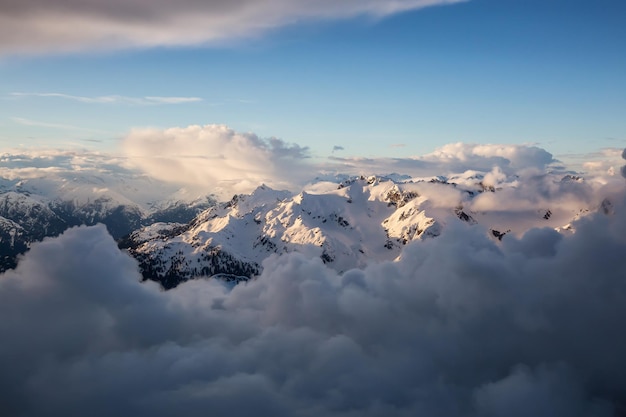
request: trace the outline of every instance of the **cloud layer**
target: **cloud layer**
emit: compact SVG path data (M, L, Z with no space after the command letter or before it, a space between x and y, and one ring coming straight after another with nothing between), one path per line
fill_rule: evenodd
M473 144L457 143L445 145L426 155L402 158L355 158L334 156L341 146L335 146L333 154L325 160L309 158L309 149L274 138L261 138L253 133L238 132L224 125L193 126L164 129L134 129L121 143L121 150L129 165L142 170L151 177L229 198L236 193L248 193L264 183L274 188L298 191L315 179L328 179L334 181L347 175L393 175L400 172L406 178L424 178L440 176L457 177L454 182L473 175L482 176L484 185L497 186L501 182L515 183L514 188L504 200L499 202L509 208L519 203L526 207L539 206L549 200L567 198L571 201L589 203L589 195L579 195L566 184L554 185L568 172L549 152L536 146L503 144ZM611 150L604 159L585 164L589 180L600 179L596 186L615 181L615 174L619 175L615 159L621 155L621 150ZM483 200L502 200L503 195L483 197Z
M216 281L191 281L165 293L149 283L141 285L136 263L118 250L103 227L78 228L34 246L15 270L0 276L0 367L0 414L30 416L85 415L142 415L405 416L611 416L626 403L626 336L622 330L626 309L626 215L626 200L623 188L609 197L614 203L615 215L599 213L580 221L575 234L563 236L550 229L533 229L519 240L508 236L500 243L487 238L483 229L462 225L447 228L440 237L408 246L399 261L374 265L340 275L325 267L320 260L292 254L266 260L263 274L255 280L230 290Z
M438 149L433 153L421 157L405 158L379 158L375 159L330 157L329 162L324 164L308 161L308 149L273 138L263 139L252 133L237 132L224 125L194 125L183 128L157 129L135 129L122 142L122 150L131 163L158 179L208 188L213 192L221 193L228 197L236 192L249 192L262 183L278 188L297 189L312 179L321 172L355 175L387 174L395 171L412 176L430 176L475 170L489 173L496 166L508 175L528 169L544 171L548 165L555 161L550 153L540 148L520 145L449 144ZM342 150L338 145L332 151Z
M340 2L327 0L312 2L304 0L243 0L239 1L215 0L207 1L187 0L177 1L115 0L103 2L98 0L27 0L0 3L0 53L48 53L56 51L71 51L121 48L207 44L255 35L271 29L308 20L348 18L361 15L380 17L409 10L435 5L453 3L459 0L345 0Z
M188 190L170 182L163 182L147 176L140 170L128 166L128 161L124 158L104 153L81 150L19 149L0 154L0 193L13 190L18 190L45 200L53 200L58 199L83 204L100 197L111 198L120 204L136 205L147 211L157 203L163 203L171 199L190 202L210 192L198 193L194 190Z
M374 172L378 173L389 172L399 172L413 176L446 175L450 173L461 173L469 170L487 172L498 166L504 173L509 174L528 169L543 170L556 161L550 153L545 150L535 146L519 145L481 144L463 143L459 142L445 145L426 155L406 158L347 158L331 157L332 163L350 167L355 171L367 174Z

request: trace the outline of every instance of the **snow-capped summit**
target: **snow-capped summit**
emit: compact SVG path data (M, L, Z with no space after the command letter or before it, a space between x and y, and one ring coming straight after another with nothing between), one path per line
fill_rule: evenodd
M188 222L205 209L217 203L209 194L204 195L148 178L144 175L102 161L90 162L70 154L62 154L45 158L23 155L3 156L0 171L0 216L3 220L1 233L2 256L7 259L0 270L14 266L16 256L26 250L31 243L49 236L55 236L72 226L103 223L114 238L118 239L143 226L157 222Z
M263 260L271 255L297 251L316 257L339 272L364 267L369 263L396 259L401 253L403 246L411 242L437 237L452 221L483 228L486 233L500 241L507 233L519 234L534 226L558 227L569 223L577 213L567 208L557 206L543 210L520 208L503 212L496 205L509 200L508 192L522 192L516 178L493 178L475 173L439 178L414 178L395 181L388 177L360 176L342 180L338 183L318 182L296 194L274 190L264 185L248 195L237 194L229 201L207 209L187 224L155 224L132 233L121 245L139 260L145 277L159 281L166 287L172 287L182 280L218 274L231 274L237 276L252 276L260 272ZM491 188L484 186L486 180L495 185Z
M419 177L400 174L351 176L338 173L318 176L315 181L298 190L280 191L262 184L249 194L236 194L228 201L219 204L209 190L199 190L153 179L120 163L98 160L103 156L60 154L28 161L28 155L3 157L0 169L0 240L6 260L4 268L14 265L17 254L25 251L31 242L53 236L74 225L103 223L120 244L139 260L144 277L158 280L166 287L175 286L182 280L203 276L251 277L259 273L266 257L291 252L300 252L319 259L338 272L365 267L368 263L395 260L407 244L437 237L453 223L479 228L496 241L523 234L532 227L548 227L567 233L575 231L577 219L593 211L611 212L610 203L601 203L602 183L577 176L546 172L534 168L519 171L499 167L434 173Z

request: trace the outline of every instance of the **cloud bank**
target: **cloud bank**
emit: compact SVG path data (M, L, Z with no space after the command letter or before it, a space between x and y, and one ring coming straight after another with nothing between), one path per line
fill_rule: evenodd
M234 193L250 193L263 183L273 188L299 192L325 180L335 183L354 175L379 175L404 180L415 179L446 178L458 184L482 182L486 186L504 188L501 192L486 194L475 200L476 210L497 209L510 210L515 207L530 209L544 208L559 204L577 209L602 200L598 194L605 185L616 183L621 184L619 172L623 162L621 149L604 150L601 155L592 156L593 161L583 164L585 183L576 186L560 181L569 172L547 151L535 146L487 144L448 144L427 155L403 158L356 158L331 156L325 160L310 157L308 148L273 138L261 138L253 133L238 132L224 125L193 126L164 129L135 129L121 140L117 155L78 149L70 151L31 149L10 150L0 156L0 176L11 181L38 178L52 186L56 177L72 182L77 170L83 176L93 176L89 182L105 184L137 183L137 179L159 185L132 191L133 195L145 194L145 202L163 195L158 191L167 188L171 193L184 187L190 195L214 194L224 199L230 199Z
M334 156L341 147L336 145L332 155L325 160L310 158L309 149L274 138L261 138L253 133L238 132L224 125L193 125L166 129L135 129L121 141L121 151L130 167L141 170L151 177L204 192L210 192L229 199L234 193L249 193L263 183L277 189L285 189L296 192L316 181L327 179L331 181L353 175L402 175L404 179L444 176L457 177L454 181L463 181L461 177L482 176L484 184L495 187L504 182L513 183L514 187L504 201L507 209L520 202L524 206L540 205L560 195L575 203L582 197L587 204L589 195L573 195L577 192L566 184L554 185L569 171L547 151L536 146L503 144L478 144L456 143L445 145L426 155L402 158L363 158ZM606 158L584 164L587 181L599 181L598 185L614 182L613 176L619 175L615 159L620 159L621 150L605 150ZM501 196L484 196L485 201L490 198L496 202Z
M378 264L339 275L320 262L294 253L266 261L261 277L230 290L215 280L191 281L165 293L149 283L141 284L135 261L119 251L103 227L70 229L63 236L36 244L15 269L0 276L0 363L0 414L30 416L88 415L166 416L170 415L377 416L613 416L626 402L626 334L622 331L626 308L626 197L623 189L613 196L615 215L595 214L578 223L575 234L564 236L550 229L533 229L520 239L507 236L500 244L486 237L484 230L463 225L448 227L440 237L407 246L399 261Z
M551 154L545 150L535 146L521 145L485 144L460 143L446 144L427 155L403 158L349 158L334 157L329 158L330 162L325 168L331 170L341 167L355 173L362 174L398 172L412 176L423 176L444 175L469 171L488 172L497 167L505 174L510 175L518 172L531 170L544 171L552 164L557 162Z
M526 170L543 171L555 161L550 153L540 148L522 145L465 144L459 143L446 145L427 155L408 158L344 158L332 156L325 163L309 160L308 148L288 143L276 138L263 139L252 133L237 132L225 125L192 126L161 129L134 129L121 143L122 151L132 165L144 170L148 175L166 181L176 182L198 187L212 188L211 191L229 197L234 193L250 192L263 182L275 188L296 190L322 173L357 175L387 174L397 172L412 176L432 176L453 173L460 173L470 170L489 172L497 167L507 176ZM334 146L333 152L344 149L340 146Z
M208 1L186 0L179 1L113 0L104 2L97 0L26 0L18 1L0 2L0 54L15 53L43 53L100 49L208 44L257 35L272 29L302 21L348 18L363 15L382 17L396 13L436 5L454 3L460 0L354 0L332 1L327 0L312 2L304 0L243 0L239 1L215 0Z
M198 187L210 187L212 192L229 197L234 193L249 192L263 183L276 188L290 188L311 178L312 174L306 160L308 156L308 149L275 138L263 139L252 133L239 133L223 125L197 125L184 128L173 128L164 130L150 129L135 129L122 141L122 149L130 163L142 169L152 177L166 181L182 183Z
M88 151L83 149L67 150L35 149L16 149L0 154L0 194L7 191L18 190L45 200L54 200L58 199L83 204L100 197L110 198L121 204L136 205L147 211L159 204L172 199L190 202L211 192L198 193L194 190L182 188L177 184L157 180L149 177L142 171L129 166L127 159L122 157L100 152Z

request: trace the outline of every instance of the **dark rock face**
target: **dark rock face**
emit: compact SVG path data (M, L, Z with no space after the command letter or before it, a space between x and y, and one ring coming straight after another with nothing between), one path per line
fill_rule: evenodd
M243 261L228 253L224 252L219 248L213 248L203 253L197 266L180 252L173 255L163 256L158 252L152 253L139 252L131 246L126 251L137 260L144 280L151 280L159 283L165 289L171 289L190 279L218 276L228 276L237 277L237 282L247 280L261 272L261 267L255 263Z
M465 212L461 207L460 207L455 210L455 213L459 219L470 224L475 224L477 223L475 219L470 215Z
M25 230L18 224L9 220L0 217L0 271L4 271L15 267L17 263L17 256L28 249L29 242L26 236Z
M177 202L167 207L157 210L141 221L143 226L150 225L156 223L188 223L190 222L203 211L218 204L218 203L213 197L208 197L201 201L197 201L191 204L181 202Z
M47 204L34 199L27 195L13 192L9 192L0 195L0 216L17 224L23 228L25 238L31 241L37 241L49 236L56 236L65 230L68 226L67 222L50 208Z
M492 236L496 238L500 241L501 241L508 231L506 232L501 232L497 230L492 229L491 232Z
M186 258L182 250L178 250L173 253L164 254L162 250L157 249L149 252L144 251L140 248L147 241L140 238L140 230L126 236L118 241L118 246L126 251L137 260L144 280L150 280L160 283L164 289L171 289L190 279L206 277L231 277L223 280L230 282L241 282L259 274L262 270L259 264L242 260L224 251L219 247L210 247L204 248L200 256L194 260ZM150 240L166 241L172 239L189 229L189 224L171 224L162 223L162 227ZM175 243L168 244L164 249L170 249Z
M0 266L0 272L15 267L18 255L27 251L31 243L39 241L46 237L57 236L70 227L85 225L89 226L101 223L105 225L110 234L117 240L146 225L161 221L186 223L191 221L203 210L216 202L208 198L203 202L192 204L178 202L166 208L156 211L146 218L138 206L115 203L111 198L105 197L97 198L85 204L78 204L72 201L37 199L27 192L10 191L0 194Z
M63 220L66 226L65 228L82 225L94 225L100 223L104 224L111 235L116 239L118 239L141 227L143 217L139 208L135 206L123 205L112 205L110 199L100 198L87 205L77 206L74 202L60 201L55 201L50 204L50 208Z

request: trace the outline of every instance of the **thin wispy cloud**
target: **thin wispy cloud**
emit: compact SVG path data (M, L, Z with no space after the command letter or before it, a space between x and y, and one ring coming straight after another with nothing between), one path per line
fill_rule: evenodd
M12 117L11 120L15 123L25 126L39 127L55 129L66 130L71 130L89 132L96 133L105 133L105 132L98 130L86 128L69 124L59 123L54 123L34 120L26 118L18 117Z
M178 104L191 103L196 102L203 101L203 99L198 97L164 97L152 96L148 96L143 98L146 102L157 104Z
M379 18L402 12L431 6L456 3L462 0L368 0L320 1L312 2L304 0L245 0L234 2L226 0L203 1L189 0L147 2L143 0L115 0L103 2L98 0L82 0L78 8L73 0L34 0L25 2L0 2L0 54L106 50L139 47L145 47L212 44L258 35L270 30L303 21L345 19L364 15Z
M134 97L118 95L96 96L80 96L61 93L40 93L14 92L9 95L12 97L23 97L56 98L90 104L117 104L140 105L154 105L177 104L184 104L204 101L199 97L154 96Z
M227 101L230 102L232 102L240 104L256 104L257 102L257 100L247 99L231 99Z

